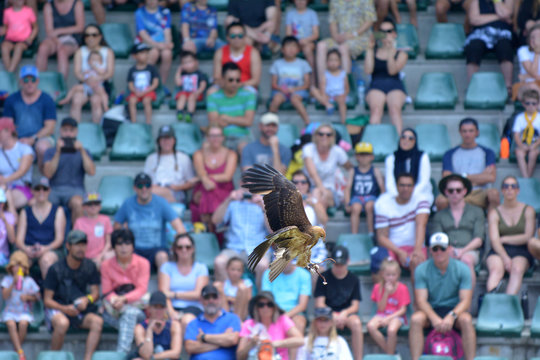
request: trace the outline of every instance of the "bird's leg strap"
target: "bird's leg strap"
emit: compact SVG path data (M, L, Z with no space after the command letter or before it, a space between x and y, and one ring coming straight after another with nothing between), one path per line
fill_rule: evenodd
M307 268L307 269L315 273L323 279L323 285L327 285L327 282L324 276L320 273L319 269L319 265L327 261L331 261L335 263L335 260L331 258L328 258L318 263L308 263Z

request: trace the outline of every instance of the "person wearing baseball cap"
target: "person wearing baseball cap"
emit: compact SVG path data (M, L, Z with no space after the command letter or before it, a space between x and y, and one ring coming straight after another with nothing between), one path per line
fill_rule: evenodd
M412 315L409 334L409 343L412 360L418 360L422 354L424 347L424 328L431 327L443 334L454 328L461 332L465 359L473 359L476 352L476 332L472 322L472 316L468 311L471 305L473 291L469 269L465 263L451 257L449 253L449 239L446 233L436 232L429 238L430 259L417 266L415 273L414 296L418 310Z
M146 258L152 265L159 269L161 265L168 261L168 248L163 244L166 244L166 223L169 222L176 233L186 233L185 227L178 215L163 196L152 194L152 178L146 173L142 172L137 174L134 180L133 188L136 194L126 199L115 215L114 220L114 229L119 229L123 227L129 228L135 236L135 253Z
M362 323L358 315L359 304L361 300L360 283L358 277L353 274L348 270L349 256L349 250L344 246L338 245L333 248L331 257L336 262L330 269L323 272L322 277L318 278L314 294L316 307L331 307L333 314L333 318L338 329L342 330L346 327L351 331L351 335L354 359L361 359L363 351L363 340ZM322 284L325 278L328 285Z
M374 236L374 207L375 201L379 195L385 191L384 184L384 179L379 169L375 168L372 164L374 157L372 144L367 142L361 142L355 145L355 154L358 165L348 170L347 186L345 192L344 201L346 212L350 213L351 233L358 233L361 213L364 211L366 215L366 222L368 230L368 234L372 237Z
M232 360L236 359L236 346L239 340L239 333L241 329L241 320L235 313L229 312L222 309L222 301L225 297L220 295L218 290L213 284L209 284L202 288L200 301L205 311L187 325L184 338L186 352L190 354L192 360L203 359L227 359Z
M443 232L447 234L449 238L450 246L449 252L451 256L464 262L469 268L472 280L472 288L475 289L476 277L475 266L480 262L480 249L484 241L485 237L486 220L482 209L466 202L465 197L472 191L472 185L470 180L458 174L451 174L441 179L438 186L441 194L446 197L449 205L447 208L437 211L432 222L433 226L431 231L438 232Z
M277 136L279 128L279 118L277 114L269 112L264 114L260 117L259 126L260 135L258 139L246 145L242 151L241 164L242 172L256 164L262 164L266 163L271 165L284 174L292 158L292 154L290 148L281 143Z
M137 122L137 104L142 103L147 124L152 124L152 102L157 99L156 91L160 83L160 77L157 68L153 65L149 65L149 58L150 46L143 42L135 44L132 48L131 53L135 60L135 64L129 69L127 78L129 94L127 97L129 116L131 122ZM167 77L162 78L165 81ZM170 61L168 66L170 69Z

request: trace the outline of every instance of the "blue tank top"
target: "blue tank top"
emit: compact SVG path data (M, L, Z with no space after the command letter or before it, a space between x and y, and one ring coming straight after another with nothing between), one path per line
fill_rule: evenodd
M170 349L171 341L171 322L167 321L164 328L159 334L153 333L153 343L154 347L160 345L165 351ZM146 330L148 326L148 320L144 320L141 324L144 328Z
M354 169L353 182L351 192L351 197L360 196L373 196L377 197L380 193L380 189L376 180L374 173L374 167L372 166L366 173L362 173L357 166Z
M44 223L39 223L33 212L31 207L27 206L25 209L27 220L27 227L26 232L25 245L31 246L35 244L48 245L53 242L55 235L55 230L54 226L55 218L58 206L53 204L50 211L48 215L43 222Z

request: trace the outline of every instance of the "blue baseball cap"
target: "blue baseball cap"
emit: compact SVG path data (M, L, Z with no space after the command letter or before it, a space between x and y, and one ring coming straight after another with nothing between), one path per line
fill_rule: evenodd
M32 65L24 65L20 70L19 78L22 79L28 76L32 76L36 78L39 78L39 72L36 66Z
M379 246L376 246L372 248L370 252L371 258L370 270L372 274L378 273L380 269L382 262L389 257L389 253L387 249L383 247Z

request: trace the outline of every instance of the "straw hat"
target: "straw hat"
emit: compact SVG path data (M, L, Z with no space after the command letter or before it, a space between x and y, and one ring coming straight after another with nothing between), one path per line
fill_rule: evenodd
M6 267L7 272L11 274L11 269L13 266L20 265L23 269L25 275L28 274L29 268L30 268L29 259L27 255L22 250L18 250L14 252L13 252Z

